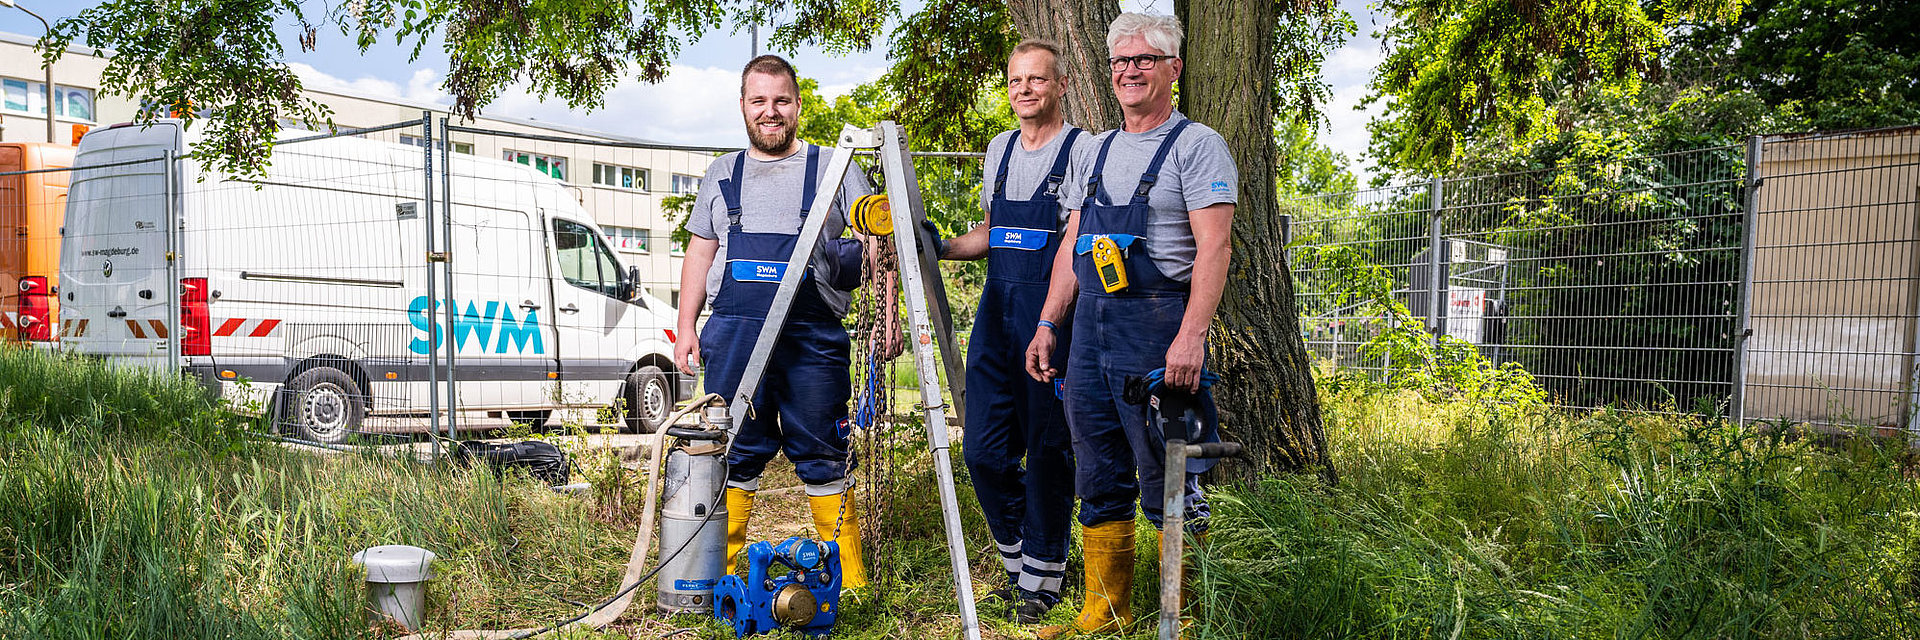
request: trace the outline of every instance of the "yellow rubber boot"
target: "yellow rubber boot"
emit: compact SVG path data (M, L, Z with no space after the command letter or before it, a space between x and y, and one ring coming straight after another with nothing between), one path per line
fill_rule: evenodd
M727 543L724 569L726 573L735 573L737 556L746 544L746 529L755 500L756 492L732 487L725 489L725 499L727 511Z
M1134 622L1130 601L1135 555L1134 522L1128 520L1102 523L1082 528L1082 537L1085 578L1085 590L1081 613L1072 624L1049 627L1041 630L1037 635L1044 640L1071 637L1084 634L1119 632Z
M833 541L838 544L840 557L843 589L854 589L863 587L868 583L864 566L856 501L849 490L838 494L827 496L808 496L817 534L820 539Z

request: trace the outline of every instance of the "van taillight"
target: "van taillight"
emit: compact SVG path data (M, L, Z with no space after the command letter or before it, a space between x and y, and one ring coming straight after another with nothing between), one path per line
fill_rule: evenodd
M208 307L209 298L206 278L182 278L181 283L180 303L181 311L180 323L182 332L181 341L182 356L211 356L210 311Z
M19 279L18 320L20 339L28 341L53 341L53 321L51 288L46 277L31 276Z

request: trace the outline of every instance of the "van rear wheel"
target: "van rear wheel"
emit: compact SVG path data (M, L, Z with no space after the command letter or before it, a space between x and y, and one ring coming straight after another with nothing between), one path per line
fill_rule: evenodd
M657 431L674 406L673 388L665 374L658 366L648 365L640 367L629 374L625 402L627 409L625 419L628 430L634 433L649 434Z
M318 366L301 372L288 383L280 414L287 429L300 439L327 444L339 444L360 430L368 409L366 396L348 374L332 366Z

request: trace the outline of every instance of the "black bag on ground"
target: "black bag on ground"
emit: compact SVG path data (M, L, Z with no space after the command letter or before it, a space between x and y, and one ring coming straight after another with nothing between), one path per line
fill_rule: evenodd
M570 466L568 456L555 445L544 441L533 440L514 443L489 443L478 441L461 441L455 457L461 465L471 467L475 458L482 460L498 474L508 469L524 469L533 477L551 486L568 485Z

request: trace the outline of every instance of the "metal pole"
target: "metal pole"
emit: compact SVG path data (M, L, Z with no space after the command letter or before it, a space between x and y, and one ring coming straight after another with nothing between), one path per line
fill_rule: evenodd
M447 119L443 116L440 120L441 134L438 139L441 162L441 195L443 236L446 252L441 262L443 268L445 299L445 315L447 335L452 336L448 345L446 368L444 377L447 387L447 439L454 440L458 417L458 398L456 377L458 340L459 334L455 327L456 311L453 257L454 240L451 208L451 161L449 156L451 141L446 131ZM432 152L434 137L428 136L429 156Z
M1442 269L1446 263L1442 260L1441 253L1443 245L1442 234L1442 191L1443 178L1436 176L1430 181L1430 244L1428 253L1429 279L1428 285L1429 303L1428 315L1430 339L1437 343L1438 339L1444 332L1443 324L1445 304L1444 294L1442 290L1445 280Z
M1159 639L1172 640L1178 637L1182 593L1184 541L1184 520L1187 456L1187 443L1182 439L1167 439L1165 445L1166 465L1163 469L1163 503L1160 554L1160 598Z
M421 213L425 251L423 266L426 286L426 299L428 303L424 312L427 318L428 332L430 431L437 435L441 418L439 382L439 349L440 325L432 321L433 306L438 299L433 264L436 247L433 222L434 196L432 176L432 132L431 111L423 111L421 124L428 146L424 151L423 190L424 209ZM440 440L435 436L432 440L432 454L437 460L441 454Z
M56 85L54 81L54 71L51 63L46 61L43 56L43 64L45 76L45 102L47 125L47 143L57 143L56 134ZM42 23L43 29L48 35L51 31L51 26L45 18L30 10L11 1L4 4L21 10Z
M168 329L166 341L167 352L179 367L187 364L182 354L180 337L181 333L180 316L183 310L180 304L182 281L179 264L182 243L180 236L182 222L179 217L177 160L174 149L165 149L163 153L163 173L165 201L165 215L162 224L166 225L166 277L172 292L167 301L167 321Z
M1729 410L1736 424L1746 424L1745 394L1748 378L1751 339L1754 334L1751 320L1758 206L1757 193L1762 181L1758 171L1763 149L1763 140L1760 135L1749 136L1746 152L1746 170L1744 208L1742 215L1743 230L1741 252L1738 329L1735 337L1736 361L1729 402Z
M899 260L899 274L909 321L913 359L919 378L926 419L929 446L935 465L942 516L961 617L963 638L977 640L981 637L973 596L970 571L951 462L949 433L945 418L948 407L942 397L934 352L938 348L949 369L948 381L957 406L964 406L964 377L953 374L959 364L958 351L952 343L943 286L938 280L939 270L928 267L931 248L920 246L918 234L914 232L924 214L919 188L902 129L895 122L883 121L878 128L881 138L880 155L896 233L892 235ZM956 407L955 411L964 424L964 417ZM938 305L938 315L928 307Z

